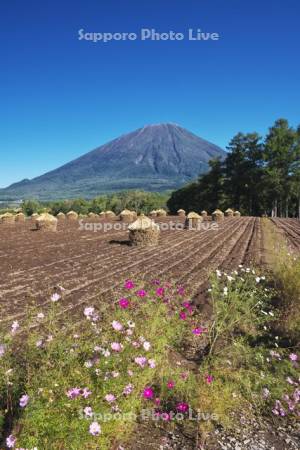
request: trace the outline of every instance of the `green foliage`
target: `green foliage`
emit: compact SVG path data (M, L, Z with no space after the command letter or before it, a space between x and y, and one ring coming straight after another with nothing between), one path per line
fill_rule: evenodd
M217 422L226 427L234 427L241 413L244 416L253 414L270 415L278 408L278 414L289 416L292 420L296 418L299 405L292 395L297 395L299 371L298 365L292 362L289 357L292 350L287 348L284 340L273 334L273 328L280 313L278 309L274 307L274 302L277 292L270 288L264 277L259 277L249 269L242 269L229 275L218 272L218 277L213 277L211 295L213 306L213 322L210 330L211 352L200 369L199 396L199 402L202 409L217 416ZM209 429L213 424L207 423L201 426L202 431ZM206 378L207 373L213 377L212 383L207 383ZM294 411L288 406L295 406Z
M100 196L90 200L80 198L71 200L63 200L44 202L39 202L35 200L25 200L21 206L24 213L29 216L35 213L40 213L46 209L48 211L55 216L60 212L66 213L73 210L79 214L88 214L88 212L93 212L98 214L102 211L111 210L118 214L124 209L129 209L137 211L139 213L149 213L151 210L156 209L165 208L167 200L169 197L169 193L161 193L138 191L125 191L123 192Z
M216 208L226 209L230 207L239 210L246 215L253 215L270 214L284 216L293 216L300 215L300 127L296 130L290 127L285 119L278 119L264 140L256 133L239 133L231 140L227 149L229 153L224 161L211 161L209 173L202 176L197 182L184 187L174 192L167 204L170 210L174 212L180 208L198 211L204 209L212 211Z
M8 432L17 437L17 445L22 448L65 449L108 449L127 440L142 409L154 410L155 406L154 400L144 399L142 394L146 387L152 387L155 397L160 397L161 407L178 402L193 400L196 384L194 375L190 374L188 382L182 379L180 368L172 366L168 361L169 351L178 348L189 322L180 320L178 312L181 308L182 296L177 293L177 286L168 285L166 294L174 300L170 306L162 296L157 294L155 285L136 284L135 289L125 294L130 304L127 309L121 309L118 303L106 308L100 300L78 320L64 311L62 299L43 308L31 307L19 330L22 334L0 336L0 343L5 342L5 352L1 359L0 373L1 391L0 418L3 422L9 406L10 416ZM89 427L95 420L101 427L101 433L97 436L90 434ZM22 410L19 405L19 397L24 394L29 396L28 405ZM148 359L143 367L136 363L135 358L142 356ZM81 393L72 397L68 393L74 387L81 388ZM174 390L167 389L166 384L171 378L175 384ZM117 343L122 346L121 350L113 352L112 343ZM147 295L143 297L136 294L139 289L146 289ZM84 410L87 406L92 409L92 416L87 416ZM112 393L116 398L110 402L104 397ZM121 330L113 327L113 322L122 326ZM124 394L124 388L129 386L132 391ZM82 394L84 388L88 389L86 397ZM155 362L151 367L150 361Z

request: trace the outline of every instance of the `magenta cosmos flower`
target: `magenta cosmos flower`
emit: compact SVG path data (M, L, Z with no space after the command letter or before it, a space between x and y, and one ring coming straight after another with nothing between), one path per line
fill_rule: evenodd
M204 329L200 327L197 327L193 329L192 332L194 335L201 335L204 331Z
M175 386L175 382L173 380L169 380L167 383L168 390L169 389L173 389Z
M131 280L126 280L124 286L126 289L131 289L135 287L135 285L133 281Z
M176 408L178 412L184 413L188 411L189 407L189 405L187 403L181 402L177 404Z
M139 289L136 293L137 296L141 297L145 297L146 295L146 291L142 289L140 291Z
M206 382L209 384L211 384L213 382L214 378L212 375L207 374L205 377Z
M121 309L127 309L129 306L129 301L125 298L121 298L119 301L119 305Z
M154 392L152 388L150 387L146 387L143 392L143 397L146 399L152 399L154 395Z
M19 402L20 407L22 408L26 407L29 401L29 396L26 394L25 394L21 396Z
M181 320L186 320L187 316L185 312L183 311L182 310L179 314L179 316Z
M161 287L156 290L156 294L159 296L163 296L164 295L164 291L165 291L163 287Z

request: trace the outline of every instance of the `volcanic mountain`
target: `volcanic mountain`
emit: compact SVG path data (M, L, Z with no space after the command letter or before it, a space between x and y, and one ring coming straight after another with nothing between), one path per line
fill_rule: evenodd
M225 154L224 150L177 125L168 124L149 125L113 140L56 169L31 180L26 179L0 190L0 199L16 199L35 198L45 200L49 199L83 197L92 197L99 194L127 189L139 189L155 191L159 191L176 188L204 173L208 170L208 161L214 158L224 158Z

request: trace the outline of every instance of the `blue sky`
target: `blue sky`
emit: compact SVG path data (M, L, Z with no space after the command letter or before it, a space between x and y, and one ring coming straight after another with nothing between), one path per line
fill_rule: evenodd
M300 33L299 23L300 9L299 0L249 1L229 0L55 0L44 2L38 0L11 0L0 3L0 143L1 187L24 178L32 178L57 167L122 134L151 123L175 122L224 148L236 132L257 131L263 133L278 117L286 117L294 127L300 123L300 60L299 55ZM78 30L82 29L93 32L139 32L141 28L154 28L161 33L171 30L186 33L189 28L220 33L220 40L213 42L169 41L130 41L103 43L94 43L78 40Z

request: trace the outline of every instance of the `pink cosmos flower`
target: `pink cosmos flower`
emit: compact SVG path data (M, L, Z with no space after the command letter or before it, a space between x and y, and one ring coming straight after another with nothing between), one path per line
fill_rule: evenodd
M112 322L112 326L115 331L122 331L123 327L123 325L119 322L115 320Z
M83 411L85 415L85 417L92 417L93 415L93 411L91 407L88 406L84 408Z
M26 407L29 401L29 396L26 394L25 394L21 396L19 402L20 407L22 408Z
M184 295L185 289L182 287L178 287L177 291L179 295Z
M135 285L133 281L131 280L126 280L124 286L126 289L131 289L135 287Z
M14 321L11 326L11 333L14 334L15 334L17 330L18 330L20 326L18 321Z
M94 436L98 436L101 432L101 427L98 422L92 422L90 425L89 430L90 434L92 434Z
M143 347L145 351L149 351L151 347L151 345L148 341L144 341L146 342L143 342Z
M116 399L116 397L112 394L108 394L105 396L105 400L109 403L111 403L115 401Z
M2 344L0 346L0 359L5 353L5 346L6 345Z
M116 352L121 352L123 348L123 345L121 343L113 342L111 345L111 349Z
M189 405L187 403L181 402L179 403L178 403L176 407L177 411L182 412L180 413L184 413L188 411L189 407Z
M123 393L125 395L129 395L131 394L133 390L133 386L132 384L129 384L124 388Z
M150 387L146 387L143 392L143 397L146 399L152 399L154 395L154 392L152 388Z
M6 439L6 444L8 448L12 448L14 447L16 443L16 439L13 435L9 435Z
M201 335L204 331L204 329L200 327L197 327L193 329L192 332L194 335Z
M134 359L134 360L136 364L143 368L146 366L147 362L147 358L142 356L139 356Z
M119 305L121 309L126 309L128 308L130 303L129 302L126 298L121 298L119 301Z
M292 353L289 355L289 358L292 362L296 362L298 359L298 355L294 353Z
M138 296L141 297L145 297L146 295L146 291L142 289L136 292L137 297Z
M84 315L89 319L93 316L95 309L94 307L86 307L84 310Z
M167 383L168 390L169 389L173 389L175 386L175 382L173 380L169 380Z
M66 395L71 399L74 399L78 397L81 393L81 389L76 387L74 388L72 388L68 390Z
M61 296L57 293L55 293L51 295L50 300L55 303L56 302L60 300L61 298Z
M180 319L182 320L186 320L187 316L185 312L181 311L179 314Z
M214 378L212 375L207 374L205 377L206 382L209 384L211 384L213 382Z
M161 287L156 290L156 295L161 296L165 295L164 294L164 290L165 292L164 288Z
M148 362L150 368L155 368L156 367L156 363L154 359L149 359Z
M84 388L82 391L82 395L84 398L88 398L92 393L88 388Z

